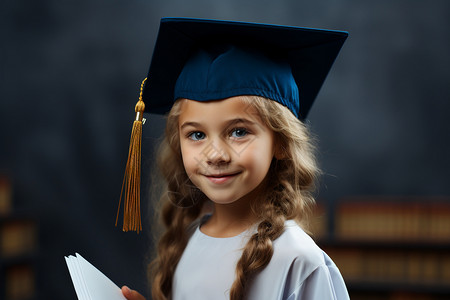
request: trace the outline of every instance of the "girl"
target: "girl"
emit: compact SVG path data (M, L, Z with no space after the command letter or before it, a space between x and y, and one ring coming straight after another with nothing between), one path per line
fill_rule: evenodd
M163 299L349 299L346 287L337 267L306 233L308 214L314 202L312 192L319 171L314 158L313 149L307 128L302 122L327 72L346 37L346 33L244 23L185 19L167 19L162 22L144 94L150 99L161 87L152 78L164 77L164 87L175 101L167 117L165 137L159 152L159 165L166 184L166 191L161 198L161 216L165 229L158 243L156 257L150 266L152 281L152 299ZM180 35L174 40L191 38L188 49L181 47L186 58L174 58L180 66L171 76L171 67L158 74L158 67L175 45L166 42L173 39L174 32ZM308 46L300 47L301 54L306 60L290 59L281 43L296 44L296 39ZM130 300L144 299L138 292L122 287L123 295ZM314 71L307 65L315 61L320 63ZM299 81L308 83L299 93ZM170 32L171 39L164 37Z

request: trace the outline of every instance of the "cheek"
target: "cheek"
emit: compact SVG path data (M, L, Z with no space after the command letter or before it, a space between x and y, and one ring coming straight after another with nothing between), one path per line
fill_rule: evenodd
M273 151L271 145L258 145L250 145L246 150L241 153L241 158L243 162L247 162L248 167L256 171L266 173L271 163L273 156Z
M187 173L189 177L190 175L195 173L199 167L200 166L200 162L198 159L198 154L196 150L191 147L183 147L183 144L181 147L181 152L183 163L186 173Z
M182 143L181 146L181 154L183 163L186 173L188 173L189 174L192 167L190 151L185 147L184 148Z

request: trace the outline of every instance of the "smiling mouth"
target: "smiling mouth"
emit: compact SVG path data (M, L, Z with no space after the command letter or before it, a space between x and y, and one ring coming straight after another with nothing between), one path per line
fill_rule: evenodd
M232 179L236 176L242 172L236 172L236 173L218 174L212 174L204 175L207 179L213 183L218 184L226 183L227 182Z

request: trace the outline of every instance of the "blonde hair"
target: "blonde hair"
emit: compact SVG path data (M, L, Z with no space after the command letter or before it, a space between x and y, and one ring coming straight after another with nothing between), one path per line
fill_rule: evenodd
M314 147L306 126L293 115L287 108L276 102L259 96L241 96L245 103L255 108L264 124L273 131L277 149L265 181L264 192L265 197L251 207L259 221L256 233L252 235L243 250L242 255L236 266L236 277L230 291L230 300L244 299L248 287L249 280L269 263L273 254L272 242L283 233L285 220L294 220L306 229L308 217L314 201L312 194L319 171L314 155ZM152 283L152 297L156 300L171 298L172 282L176 267L187 244L190 234L189 229L191 224L201 216L203 205L208 198L192 184L184 170L181 154L178 132L178 117L181 112L179 100L173 106L167 118L165 138L160 147L158 157L158 164L166 184L166 190L160 198L161 207L160 214L164 229L157 246L157 255L149 266Z

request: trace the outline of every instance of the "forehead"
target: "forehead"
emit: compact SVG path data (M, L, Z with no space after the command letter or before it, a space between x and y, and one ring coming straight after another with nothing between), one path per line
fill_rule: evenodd
M237 96L221 100L209 101L197 101L185 99L181 99L179 121L180 124L191 121L202 122L213 122L221 120L244 119L254 122L260 123L260 117L258 112L255 107L251 105L240 96Z

